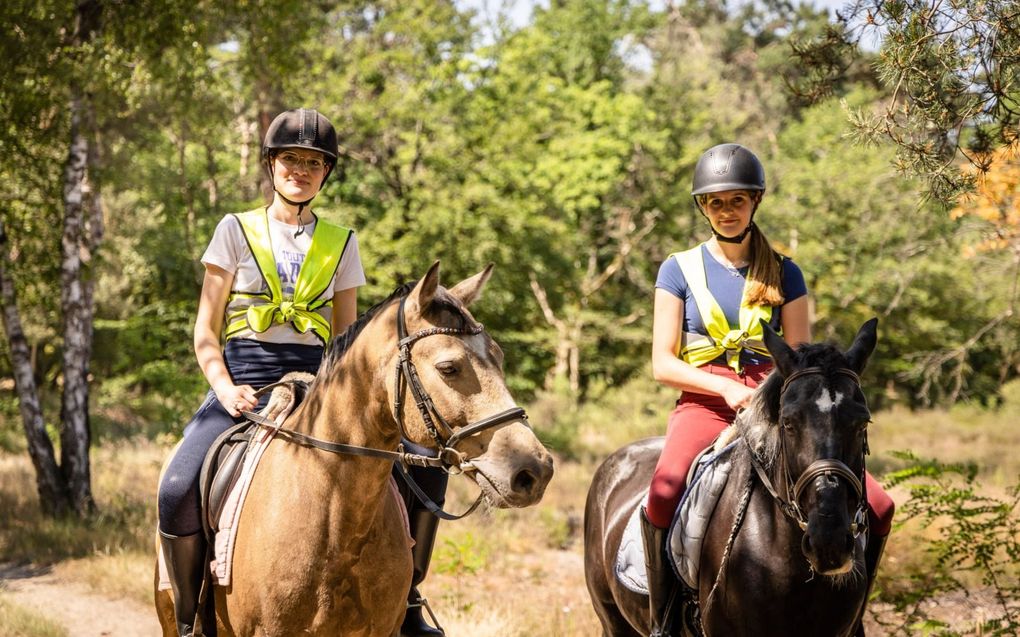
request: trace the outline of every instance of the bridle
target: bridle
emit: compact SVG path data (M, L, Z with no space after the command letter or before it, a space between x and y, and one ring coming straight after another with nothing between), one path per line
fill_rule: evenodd
M455 446L458 442L490 429L506 425L516 421L523 421L530 428L525 410L517 406L473 422L455 430L437 409L431 397L423 386L411 356L411 347L418 341L430 336L439 335L469 336L481 334L485 327L480 323L464 328L433 327L424 329L408 336L404 310L406 296L400 300L397 319L399 357L396 367L394 408L394 416L403 439L408 439L403 419L403 407L405 388L409 388L428 433L439 448L437 458L440 463L428 465L439 467L453 475L474 469L474 467Z
M770 494L784 513L796 522L802 531L806 530L808 522L800 503L806 488L820 476L840 478L851 487L857 499L857 507L849 529L855 538L867 530L867 501L864 478L864 457L868 452L867 437L861 455L861 476L856 475L843 461L835 459L826 459L816 460L807 467L795 481L789 471L789 465L784 436L780 432L780 460L783 467L784 489L789 499L782 497L773 485L756 453L751 449L751 461L759 477ZM833 374L849 377L859 389L861 384L858 374L847 368L840 368L833 370L826 370L820 367L809 367L798 371L785 378L780 393L780 400L794 381L809 376L826 376Z
M525 410L518 405L455 429L439 412L429 394L422 384L411 357L411 347L418 341L433 335L471 336L484 333L484 326L480 323L464 328L435 327L423 329L408 336L404 308L407 296L400 299L397 315L398 360L396 365L393 412L402 440L408 440L403 415L405 388L409 388L427 430L439 449L435 456L406 452L402 441L396 451L391 451L327 441L283 427L274 421L253 412L241 412L246 418L259 425L268 427L293 442L333 453L339 453L390 460L414 493L431 512L445 520L459 519L472 513L479 505L484 497L481 493L467 511L457 516L447 513L427 495L408 473L407 467L412 466L441 469L452 476L475 470L488 480L455 445L484 431L520 421L530 429ZM262 387L256 392L257 396L290 381L283 381Z

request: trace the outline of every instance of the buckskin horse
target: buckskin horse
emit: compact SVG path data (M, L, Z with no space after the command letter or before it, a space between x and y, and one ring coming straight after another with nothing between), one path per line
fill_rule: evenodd
M413 566L404 516L388 484L402 433L413 442L436 450L447 469L474 477L487 503L498 508L523 507L538 503L553 473L553 460L528 425L524 410L516 406L503 378L503 352L467 310L488 280L492 266L447 290L440 286L438 261L417 284L401 286L388 298L368 311L331 344L304 401L284 423L284 430L269 443L255 474L238 523L231 586L214 588L218 635L313 635L377 637L396 635L404 615ZM177 635L170 591L156 591L156 609L165 636ZM362 455L325 451L327 447L362 450Z
M735 424L739 439L732 452L733 466L703 540L697 588L693 595L700 610L700 621L686 622L674 614L672 634L737 637L844 636L851 634L866 601L867 587L861 540L866 536L866 501L862 486L870 414L858 378L876 344L876 319L863 325L846 353L829 344L806 344L794 350L766 326L765 343L774 360L775 370L758 388L748 409L739 412ZM616 556L626 524L647 490L664 439L658 438L633 443L612 454L596 471L589 491L585 514L585 573L591 600L607 637L649 635L648 599L624 587L615 576Z

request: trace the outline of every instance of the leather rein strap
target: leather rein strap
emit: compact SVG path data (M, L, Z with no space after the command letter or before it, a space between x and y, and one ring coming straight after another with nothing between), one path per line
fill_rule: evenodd
M860 478L845 463L836 459L820 459L810 464L794 483L788 472L788 464L785 460L785 444L780 447L786 469L786 494L792 497L789 501L780 496L754 451L750 446L752 465L766 489L776 501L783 512L794 520L802 530L806 530L808 522L800 504L804 490L817 478L823 476L833 476L843 479L852 489L858 501L858 505L851 527L851 533L856 537L867 529L867 502L863 479L863 470ZM850 369L844 368L828 371L820 367L809 367L798 371L785 378L780 393L780 398L784 395L793 381L807 376L836 374L848 377L860 388L860 377ZM867 453L867 442L863 453Z
M458 515L447 513L428 496L407 471L408 466L441 469L452 475L478 470L455 446L459 442L490 429L520 421L530 428L525 409L514 407L454 429L438 411L431 397L422 384L411 357L411 348L414 343L428 336L439 335L470 336L482 333L485 327L479 324L464 329L437 327L425 329L408 336L404 312L406 297L400 299L397 318L398 347L399 355L396 367L394 415L402 439L409 440L403 421L403 408L405 387L409 388L428 431L439 449L438 454L434 456L405 452L402 442L395 451L352 445L324 440L284 427L279 423L253 412L243 410L242 415L254 423L272 429L275 433L294 443L333 453L377 458L394 462L394 467L418 499L436 516L445 520L456 520L471 514L480 504L483 498L481 493L468 510ZM257 397L280 385L303 383L303 381L281 381L263 387L256 391ZM437 421L443 427L443 433L436 425Z

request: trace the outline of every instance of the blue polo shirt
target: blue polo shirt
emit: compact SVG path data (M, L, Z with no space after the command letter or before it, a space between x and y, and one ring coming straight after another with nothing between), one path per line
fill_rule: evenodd
M723 311L732 329L739 328L739 310L749 266L734 270L718 262L710 253L704 243L700 245L709 290ZM677 260L671 256L660 267L655 287L666 291L684 301L683 331L707 335L699 310ZM790 258L782 257L781 287L785 298L784 305L807 294L807 287L801 270ZM772 362L769 357L744 348L741 354L741 365L754 365ZM782 306L773 308L771 326L778 331L781 324ZM715 362L725 365L725 356L720 356Z

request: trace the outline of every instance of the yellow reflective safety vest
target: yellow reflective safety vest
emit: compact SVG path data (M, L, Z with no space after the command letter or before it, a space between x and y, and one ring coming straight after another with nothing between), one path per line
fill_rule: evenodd
M243 233L265 282L266 291L255 293L233 291L229 297L226 334L228 340L247 330L262 334L274 324L290 323L295 330L301 333L312 332L326 344L331 336L331 322L315 310L325 307L332 307L333 294L325 294L337 270L351 233L350 229L329 223L318 217L312 237L311 245L298 274L292 299L285 301L272 247L267 209L258 209L235 214L240 223Z
M748 305L746 301L746 282L739 310L739 324L736 329L731 326L722 309L709 290L702 252L702 244L692 249L671 255L678 263L694 299L707 334L683 331L677 356L686 362L697 367L704 365L725 354L727 365L737 372L741 372L740 353L745 348L770 357L763 341L764 335L760 320L771 321L773 310L771 306Z

